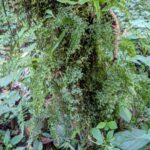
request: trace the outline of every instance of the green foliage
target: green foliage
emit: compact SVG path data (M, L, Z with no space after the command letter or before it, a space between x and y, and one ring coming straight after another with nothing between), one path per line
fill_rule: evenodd
M128 55L132 57L136 55L135 45L134 45L133 41L126 39L122 39L120 46L120 49L123 51L127 52Z
M117 129L117 125L115 121L111 121L107 122L101 122L95 127L99 129L103 129L107 130L112 129L112 130Z
M100 131L98 130L100 129L94 128L92 130L91 128L91 133L96 140L96 144L101 145L103 144L103 137Z
M110 9L118 10L126 13L126 6L129 4L123 0L115 0L111 1L105 0L81 0L77 1L61 0L55 2L47 1L32 0L26 3L20 0L16 0L12 5L8 2L4 2L7 11L7 15L2 11L1 18L2 24L0 34L0 48L3 48L0 54L0 85L0 127L3 131L0 134L0 139L3 143L5 149L17 149L22 148L40 150L44 148L46 142L49 144L53 143L57 149L91 149L117 150L116 146L123 149L129 148L137 139L130 138L134 135L141 136L142 142L136 147L132 149L136 150L146 145L149 141L149 135L145 135L145 131L139 132L135 130L132 132L126 131L116 134L115 130L123 129L131 126L136 126L139 117L143 115L144 109L149 106L150 88L149 80L145 67L149 67L149 56L145 56L149 53L149 40L142 40L141 35L132 37L135 29L128 35L121 38L121 42L119 46L119 57L116 62L112 62L112 57L114 49L115 31L112 27L114 21L112 17L109 13ZM141 23L134 21L131 24L141 29ZM14 121L16 128L10 126L10 130L4 131ZM123 26L129 25L123 20L125 16L120 19ZM130 140L129 145L125 138L126 134ZM22 85L16 89L13 87L15 84ZM5 51L4 47L8 47L12 50ZM93 137L89 137L90 131ZM20 143L26 146L20 147ZM144 27L148 25L145 22ZM146 39L146 34L143 39Z
M33 150L42 150L43 148L43 146L41 142L37 141L35 141L33 145Z
M125 120L125 121L130 122L131 120L132 115L128 108L127 108L123 106L121 106L119 112L120 117Z
M148 144L150 140L150 134L146 131L138 129L133 129L130 131L126 131L120 132L115 135L115 142L114 140L113 144L124 150L130 150L128 149L137 150L143 148L146 144L147 146L147 142Z
M97 145L99 145L99 149L110 150L120 150L116 148L114 148L116 147L112 144L115 138L114 137L114 130L117 129L117 125L115 121L112 121L108 122L100 122L97 126L96 128L92 128L91 131L91 133L93 137L96 141L95 143L94 141L90 139L91 141Z
M150 139L150 136L149 131L138 129L133 129L130 131L125 131L119 132L114 134L114 130L112 130L108 131L107 124L115 125L116 123L113 121L109 122L100 122L97 126L97 127L92 129L91 132L91 133L93 137L96 141L95 143L92 139L89 140L96 144L100 146L100 149L109 150L120 150L118 149L119 147L121 150L128 150L130 149L137 150L142 148L149 143ZM107 132L101 131L103 130L101 129L107 130ZM118 148L115 148L117 146ZM110 128L111 130L111 125ZM99 130L100 128L101 130ZM106 138L105 136L106 134Z

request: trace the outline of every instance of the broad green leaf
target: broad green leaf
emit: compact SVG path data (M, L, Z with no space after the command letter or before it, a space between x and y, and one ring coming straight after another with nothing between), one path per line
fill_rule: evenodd
M56 0L59 2L68 4L73 5L77 4L78 2L73 1L69 0Z
M2 115L2 114L10 112L16 108L10 107L9 107L6 105L0 105L0 115Z
M143 19L140 18L132 21L131 20L131 24L135 27L140 28L146 28L150 29L150 22L148 22Z
M55 18L54 14L53 13L49 8L47 11L46 9L46 18L50 18L51 17Z
M46 14L53 16L53 14L52 10L48 9L47 11L46 9Z
M96 128L101 129L105 128L106 124L106 122L100 122L97 126Z
M14 150L25 150L27 148L23 147L18 147Z
M148 108L145 110L145 114L149 116L150 116L150 108Z
M145 56L140 55L136 55L135 57L129 59L129 61L133 62L137 64L143 64L150 67L150 56L145 57Z
M3 148L4 147L0 146L0 150L3 150Z
M115 140L113 141L113 145L114 145L122 149L123 150L138 150L145 146L146 145L150 142L150 134L147 134L147 132L143 130L138 129L134 129L131 131L126 131L120 132L115 134Z
M11 131L7 130L4 137L4 144L7 145L9 144L10 138L10 132Z
M57 135L61 138L64 138L66 133L65 131L65 127L62 123L61 126L59 123L56 127L56 131Z
M79 3L81 5L82 5L90 1L91 0L79 0L78 4Z
M0 79L0 87L5 87L12 82L14 78L13 75L14 74L10 74Z
M129 122L131 121L132 115L128 108L123 106L121 106L119 112L120 117L126 121Z
M16 105L15 104L15 102L20 99L19 93L15 91L12 91L12 93L11 91L7 97L5 102L10 106Z
M62 3L71 4L69 5L74 5L78 4L82 5L90 1L91 0L79 0L78 2L70 0L56 0Z
M12 138L11 140L11 144L14 145L18 144L23 138L23 135L21 134L19 135L18 135Z
M0 95L0 99L5 99L7 97L8 93L9 92L4 92L6 93L1 93Z
M146 56L138 55L135 57L135 59L140 61L146 65L150 67L150 56L144 57Z
M103 137L99 129L96 128L92 128L91 131L92 136L96 139L98 144L100 145L103 144L104 140L103 142Z
M109 128L112 129L112 130L117 129L117 125L115 121L111 121L107 123Z
M43 146L41 142L36 140L33 145L33 150L42 150L43 148Z
M107 141L109 141L113 138L114 134L114 130L110 131L109 131L106 136Z

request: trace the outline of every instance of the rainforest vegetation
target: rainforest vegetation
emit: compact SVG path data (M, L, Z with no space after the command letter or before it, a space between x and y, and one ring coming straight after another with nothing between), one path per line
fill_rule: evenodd
M150 150L150 46L150 0L0 0L0 150Z

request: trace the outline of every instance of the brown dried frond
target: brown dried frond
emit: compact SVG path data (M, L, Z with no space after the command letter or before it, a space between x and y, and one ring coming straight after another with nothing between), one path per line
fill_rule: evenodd
M118 58L118 53L120 42L121 33L120 28L120 24L118 18L114 12L112 12L114 11L110 9L110 13L114 20L115 24L114 26L115 30L115 42L114 40L115 47L113 53L113 61L117 60Z

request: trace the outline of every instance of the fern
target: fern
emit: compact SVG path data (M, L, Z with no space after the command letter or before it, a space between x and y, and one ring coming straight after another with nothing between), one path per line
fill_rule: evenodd
M1 106L0 114L2 115L1 122L8 123L13 119L17 120L20 132L22 133L27 129L30 131L25 142L34 147L35 143L40 140L44 132L49 133L54 142L57 147L71 148L75 148L81 144L86 145L83 149L97 149L89 142L88 135L91 128L101 121L116 120L119 118L119 111L122 106L127 107L129 111L133 112L133 117L140 116L145 106L148 105L149 91L144 89L145 86L149 90L149 82L142 69L141 70L132 63L126 60L127 57L136 55L136 50L135 41L131 40L127 37L122 39L120 46L117 42L117 48L120 51L118 60L112 63L113 52L116 47L114 43L116 31L112 29L113 19L109 11L112 6L118 7L124 11L125 0L119 2L115 0L111 1L99 1L95 0L91 1L69 1L51 2L49 10L47 12L48 1L41 1L35 0L25 4L21 1L17 1L16 9L24 8L25 14L18 17L18 13L16 10L9 13L17 14L18 22L9 20L14 28L15 37L13 42L5 28L6 18L4 18L4 25L1 26L5 36L0 42L1 45L6 46L13 50L6 53L4 49L2 53L3 58L0 75L0 85L3 91L7 90L8 94L0 95L0 108ZM22 93L14 93L20 97L15 100L14 94L10 92L12 84L16 81L23 84L26 88L25 89L29 88L29 97L22 96ZM148 52L147 41L143 43L141 40L141 47L145 49L145 55ZM28 68L28 73L22 79L23 70ZM22 17L24 21L20 21Z

